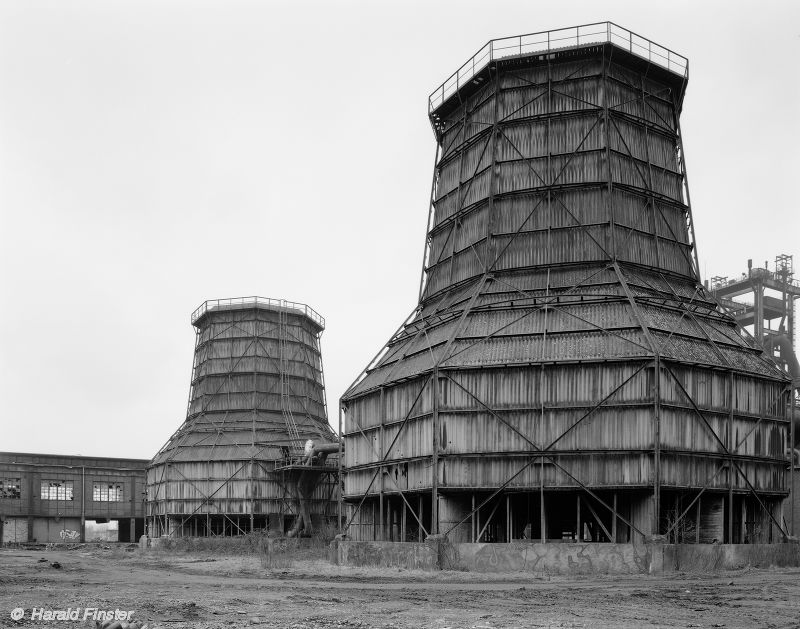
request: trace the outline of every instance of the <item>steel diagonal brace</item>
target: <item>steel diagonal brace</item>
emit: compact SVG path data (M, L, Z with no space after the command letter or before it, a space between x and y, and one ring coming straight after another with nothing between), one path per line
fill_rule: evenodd
M717 355L726 366L730 368L732 367L731 363L714 340L713 340L704 327L699 321L691 310L687 308L682 308L689 317L700 330L714 349ZM679 303L683 306L682 302L672 286L664 276L660 274L663 280L673 294L677 299ZM695 288L695 292L691 300L698 294L699 286Z
M486 522L476 538L476 542L480 542L480 540L491 522L500 504L499 500L495 505L490 514ZM457 526L464 522L463 521L456 525ZM447 533L453 530L452 527Z
M669 342L677 330L681 323L688 313L688 308L684 307L679 319L672 328L669 333L665 342ZM693 300L698 293L699 288L695 288L695 292L689 302L690 305ZM679 304L683 305L682 300L678 299Z
M622 112L619 108L629 103L634 102L641 102L641 96L637 95L629 99L620 101L614 104L609 104L607 107L610 113L611 111L618 112ZM649 121L645 121L654 127L653 123L649 123Z
M405 504L409 509L411 511L412 515L419 525L427 537L428 532L405 497L400 486L392 475L388 474L389 478L394 484L398 491L400 496ZM362 427L358 421L353 420L361 435L370 447L376 459L379 459L380 457L373 444L365 434Z
M493 136L488 134L482 150L476 162L475 168L471 176L468 185L461 196L461 189L462 183L460 180L457 189L459 193L459 204L458 208L454 214L457 214L464 209L466 199L470 192L476 176L480 169L480 163L490 144ZM461 148L462 153L461 157L463 157L463 151L467 149ZM459 180L460 178L460 172L459 174Z
M555 88L551 88L551 91L554 93L564 97L581 103L589 105L594 108L598 109L602 108L602 105L562 92ZM555 83L558 85L561 83L560 81ZM578 111L586 111L586 109L581 110L575 110Z
M291 493L287 485L281 482L282 481L278 478L279 474L273 470L268 469L258 460L253 459L253 462L266 474L272 477L276 484L284 490L285 494Z
M206 497L206 503L212 498L232 479L243 469L244 469L245 465L244 464L241 466L220 485L213 493ZM201 507L199 505L194 511L184 518L181 522L180 528L182 529L185 522L199 511Z
M634 314L648 342L655 357L660 360L660 349L658 344L652 334L642 315L634 297L627 283L616 259L614 259L612 265L622 288L630 304Z
M672 129L672 128L668 121L664 119L662 115L656 110L648 100L648 99L653 97L657 98L661 100L666 100L658 94L646 91L642 88L642 93L643 97L642 100L647 107L660 119L666 129ZM665 90L664 93L668 94L670 90Z
M441 366L443 361L447 359L447 354L456 338L462 328L467 317L490 275L489 273L484 273L477 283L469 302L465 307L447 342L439 358L432 367L436 370Z
M550 81L541 83L537 83L512 71L507 71L505 75L515 78L530 87L542 87L547 85ZM590 66L591 61L587 61L587 62L577 67L574 71L554 83L561 83L571 79L581 71ZM592 78L600 75L591 75ZM588 78L586 77L578 77L581 78Z
M223 517L230 521L233 526L236 527L241 534L246 534L246 531L245 531L238 526L227 514L223 513Z
M415 407L427 387L433 381L433 375L424 382L424 383L414 400L396 435L387 449L385 454L380 462L381 464L385 462L412 414ZM343 528L343 532L347 530L366 499L369 491L382 470L382 464L375 472L358 505L348 521Z
M610 505L604 501L594 492L587 486L574 476L562 466L555 461L553 457L548 456L551 460L552 464L557 467L565 474L579 485L592 497L599 503L613 514L614 514L617 519L644 537L645 535L641 530L621 515Z
M665 537L668 537L669 535L685 517L688 513L693 505L699 500L702 495L710 485L719 475L725 468L724 462L706 482L697 495L675 521L669 529L664 533Z
M604 501L587 486L574 476L556 461L554 455L548 454L551 448L575 427L591 415L609 399L615 395L620 389L648 365L644 364L628 378L604 398L600 403L596 405L565 431L549 445L543 449L525 436L514 430L518 434L535 449L536 453L512 476L493 493L459 522L452 526L445 534L449 533L463 523L487 504L516 478L540 457L546 458L602 505L610 511L619 520L641 535L645 534L623 517ZM472 393L448 376L445 376L462 389L490 412L491 416L508 426L496 413Z
M552 297L546 297L544 302L521 315L517 318L487 335L470 343L464 348L452 354L448 359L450 360L480 343L494 337L502 331L514 325L523 319L550 306L558 300L559 294ZM591 279L607 270L604 268L584 278L581 282L570 288L560 295L567 295L579 288ZM509 284L501 279L495 280L510 287L526 297L535 297Z
M589 237L606 256L610 261L613 257L590 232L589 227L582 223L573 213L569 208L561 199L559 195L554 195L554 199L569 215L575 222L575 226L581 227Z
M244 350L242 354L226 373L225 376L230 376L234 371L239 364L246 356L247 351L255 344L256 340L255 338L250 341L246 348ZM210 400L204 405L201 408L200 414L205 413L212 399L208 399ZM217 395L226 382L224 379L221 384L217 388L212 395Z
M427 328L429 327L424 318L421 319L419 328L410 340L406 339L405 346L401 354L394 362L385 378L384 382L389 381L410 351L416 341L420 336L424 335L428 344L428 348L430 352L432 361L431 366L435 366L435 360L430 342L427 336ZM447 294L446 292L438 302L434 311L434 315L446 298Z
M766 413L762 413L757 422L753 426L740 440L734 447L733 453L738 453L739 448L743 445L746 440L756 429L764 419ZM767 413L773 412L775 408L781 401L784 394L791 391L791 385L787 385L776 398L772 405L767 409Z
M495 281L500 284L507 286L524 297L536 299L538 295L534 295L531 291L526 291L510 283L506 280L501 278L495 278ZM563 294L568 295L574 290L582 286L590 280L606 271L608 267L604 267L591 273L575 285L571 287ZM551 301L546 301L545 305L553 304L556 297L554 296Z
M686 252L686 248L687 246L693 250L696 255L696 249L693 238L691 244L681 242L678 236L674 231L664 215L661 209L654 199L653 204L654 209L657 210L659 215L669 231L673 242L679 244L678 249L689 264L695 271L699 277L695 259L689 256ZM684 212L690 213L690 206L686 206ZM656 194L653 190L648 190L652 195Z
M509 144L521 159L525 160L525 164L528 169L535 174L545 187L551 187L556 184L588 138L602 118L598 117L578 145L572 152L557 174L554 180L550 183L546 182L530 164L530 158L526 158L513 142L506 135L501 128L500 134ZM512 237L497 256L489 269L493 270L511 243L521 231L523 227L535 212L544 200L544 196L536 204L525 220L516 231ZM556 199L569 214L576 221L576 225L583 228L587 234L608 257L611 257L594 237L592 236L587 227L580 222L557 196Z
M556 443L557 443L576 427L590 416L621 390L624 386L647 367L652 363L648 362L644 364L608 394L598 403L594 406L579 419L571 425L559 436L544 449L546 451L550 451Z
M542 450L541 446L533 441L501 417L492 409L460 383L453 379L447 372L443 372L444 377L454 384L472 398L495 418L519 436L536 450L540 451Z
M542 93L534 97L530 100L524 103L519 107L512 111L502 118L497 121L499 122L506 122L512 119L512 117L518 112L522 110L548 94L547 89L544 89L544 84L532 84L532 87L543 88L543 90Z
M452 236L453 240L453 250L448 257L452 257L455 253L455 238L453 237L457 227L458 223L458 219L456 216L449 226L449 231L447 237L441 246L441 250L435 261L431 264L430 264L428 268L432 268L441 263L447 250L447 246L451 239Z
M589 501L587 499L586 503L587 507L590 511L595 520L601 528L604 533L609 540L610 541L614 542L616 541L603 523L601 519Z
M651 191L651 184L639 168L637 163L639 160L633 154L617 124L613 116L609 116L608 118L611 122L620 140L625 148L628 155L632 160L633 165L644 185L646 190Z
M655 234L651 234L650 232L631 226L625 225L619 222L615 222L615 227L618 227L627 231L624 238L617 248L618 252L628 252L628 244L632 235L635 233L639 234L643 234L647 236L654 236L654 238L661 240L666 240L666 239ZM647 201L643 209L647 210ZM660 258L657 251L657 260L660 260Z
M621 334L615 332L608 328L605 328L587 319L568 311L566 308L556 305L550 305L549 308L558 313L572 317L602 332L618 338L624 341L632 344L648 352L651 349L626 337Z
M614 514L618 520L622 522L641 535L645 535L639 528L622 516L583 483L569 472L555 460L554 456L541 451L538 455L548 459L552 465L558 468L567 476L574 481L599 503ZM491 502L491 500L499 494L516 478L536 461L537 455L534 455L515 473L508 479L494 492L477 507L446 531L445 535L447 535L459 526L468 520L472 515Z
M733 457L733 453L728 449L711 426L677 377L667 365L664 365L664 369L669 373L691 405L694 411L701 419L711 434L725 453L730 457L729 461L734 467L747 485L753 495L760 505L783 534L787 534L785 530L772 514L757 494L756 490Z
M204 500L205 501L209 500L208 496L196 485L178 469L174 468L176 472L185 479L187 483L188 483L197 490L197 491Z

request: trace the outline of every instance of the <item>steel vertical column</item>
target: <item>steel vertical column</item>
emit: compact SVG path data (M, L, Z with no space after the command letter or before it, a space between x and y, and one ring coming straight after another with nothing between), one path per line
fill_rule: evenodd
M734 477L733 458L729 453L728 464L728 520L727 543L732 544L733 543L733 481ZM729 408L727 438L727 442L726 446L729 452L732 453L734 449L733 436L734 400L734 378L732 370L729 374Z
M438 480L438 470L439 430L439 417L440 387L442 386L439 379L439 371L438 366L434 368L433 380L434 384L433 397L433 417L432 426L433 430L432 447L432 488L431 495L432 499L431 520L431 535L437 535L439 531L438 492L439 491Z
M790 439L791 443L790 452L790 485L791 507L791 527L790 534L794 537L796 528L795 525L796 512L795 507L796 500L795 495L795 485L794 481L795 473L794 455L795 447L795 387L793 382L790 386L790 394L789 398L790 408Z
M540 456L540 511L540 538L542 543L546 543L546 521L544 491L544 456ZM540 370L540 385L539 390L541 398L540 427L540 443L544 444L544 378L544 363Z
M612 542L616 543L618 534L617 532L618 520L618 503L617 492L615 491L613 495L613 499L612 506L613 504L612 519Z
M764 285L759 281L754 284L754 334L756 341L760 347L764 347Z
M660 389L661 371L660 356L657 352L654 361L655 368L654 385L654 484L653 496L654 508L652 534L657 535L660 533L661 488L661 459L660 436Z
M384 514L384 468L383 461L385 454L385 450L384 441L385 437L384 432L385 417L384 410L384 389L380 388L380 407L379 411L380 417L380 447L379 454L381 463L378 470L380 478L379 489L379 518L380 540L385 542L386 536Z
M337 490L338 489L337 509L338 525L338 533L342 535L343 505L342 478L343 456L342 458L343 435L343 407L340 398L339 405L338 435L339 439L338 460Z
M85 517L85 493L86 489L85 480L85 466L81 466L81 481L82 485L81 490L81 526L80 539L81 543L85 543L86 520ZM133 499L135 482L132 476L132 497Z
M422 494L420 494L418 498L418 515L420 524L424 521L424 503ZM420 525L418 531L418 541L421 542L423 541L423 527Z

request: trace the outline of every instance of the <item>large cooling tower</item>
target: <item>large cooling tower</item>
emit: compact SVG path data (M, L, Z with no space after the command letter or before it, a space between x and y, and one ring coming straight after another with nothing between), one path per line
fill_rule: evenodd
M419 306L340 400L345 413L345 500L348 505L348 534L355 539L418 540L431 533L445 533L455 541L563 540L636 541L658 533L683 542L745 542L774 540L780 533L780 504L786 493L788 380L713 300L700 283L679 120L688 78L687 59L611 23L593 25L491 41L431 95L429 113L438 145Z
M186 421L153 458L147 472L148 523L152 535L230 535L266 527L279 532L298 514L294 464L301 460L304 444L309 439L318 444L337 441L327 422L320 343L325 320L307 305L279 300L255 297L206 301L191 316L197 335ZM336 514L335 479L325 474L309 499L310 516L323 519Z

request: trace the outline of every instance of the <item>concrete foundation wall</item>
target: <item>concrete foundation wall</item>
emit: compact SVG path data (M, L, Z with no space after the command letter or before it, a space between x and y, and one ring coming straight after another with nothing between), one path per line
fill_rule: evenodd
M751 567L758 568L800 566L800 545L795 543L763 544L707 545L703 544L673 545L654 543L643 544L581 543L478 543L452 543L439 537L423 543L366 542L360 541L334 541L331 546L330 560L340 565L386 567L431 570L454 570L484 572L523 572L538 575L628 574L646 574L676 571L691 572L713 572Z
M663 549L661 545L594 543L554 543L470 544L453 544L452 563L449 569L459 569L480 572L528 572L538 574L644 574L663 571Z
M435 570L439 569L439 552L437 543L405 543L383 542L343 541L334 541L332 551L332 557L338 565L386 567L397 567L409 569Z
M793 543L780 543L776 544L763 544L665 545L664 550L663 568L667 571L674 570L688 572L712 572L745 568L795 567L800 566L800 545Z

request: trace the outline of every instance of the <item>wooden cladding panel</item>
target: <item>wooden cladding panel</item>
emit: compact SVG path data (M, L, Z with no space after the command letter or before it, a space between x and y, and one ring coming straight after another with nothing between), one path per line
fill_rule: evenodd
M502 484L505 464L493 463L493 452L532 453L539 447L551 447L556 454L609 450L575 459L582 482L615 485L646 483L639 467L618 464L617 459L629 457L618 451L651 452L655 444L654 367L631 364L553 365L544 369L512 368L471 371L444 371L439 388L439 444L451 472L444 486L459 486L455 478L463 478L465 486L491 486L494 473ZM744 462L759 476L762 489L776 490L773 466L782 459L787 430L780 385L735 375L731 392L731 375L702 368L672 367L693 399L691 403L664 369L661 375L660 443L664 455L696 469L681 471L679 465L664 476L664 482L678 486L701 486L713 472L701 459L678 453L693 453L726 456L722 444L737 455L757 460ZM430 407L409 422L392 450L388 451L400 424L383 428L383 443L375 419L365 420L367 439L355 433L352 423L347 424L348 465L362 465L377 460L370 450L389 453L389 461L396 465L403 459L430 456L433 440ZM363 418L369 412L387 417L388 400L404 400L415 389L407 384L405 393L386 389L381 410L379 393L352 400L348 412ZM769 394L778 401L768 413L747 415L758 407L769 407ZM522 486L533 478L526 471L520 481ZM490 470L476 470L485 463ZM401 420L395 408L393 420ZM604 399L602 407L591 410ZM734 408L729 407L733 392Z

